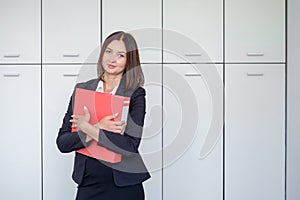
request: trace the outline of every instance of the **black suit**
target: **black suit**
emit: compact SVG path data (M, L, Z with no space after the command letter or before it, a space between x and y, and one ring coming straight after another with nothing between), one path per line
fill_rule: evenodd
M130 101L129 114L124 134L122 135L103 130L100 130L98 144L118 153L122 154L122 162L115 164L111 164L114 183L118 186L126 186L138 184L150 178L150 176L146 168L138 151L138 149L141 139L144 122L145 112L145 90L140 87L133 91L129 91L125 89L125 78L122 78L116 93L118 95L127 96L131 97ZM81 148L88 146L90 143L85 143L86 134L79 132L71 132L71 124L70 120L73 113L73 100L74 94L73 92L68 108L67 112L64 117L62 126L59 131L57 139L57 144L60 151L64 153L75 151ZM76 152L75 157L74 169L72 177L75 182L80 185L83 181L87 160L91 158ZM96 90L99 80L100 79L94 79L87 82L77 84L75 88L82 88L92 90Z

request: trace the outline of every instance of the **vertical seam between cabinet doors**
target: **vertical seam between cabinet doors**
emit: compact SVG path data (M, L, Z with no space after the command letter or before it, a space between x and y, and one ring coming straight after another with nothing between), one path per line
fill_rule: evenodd
M287 75L288 70L287 66L288 62L287 56L288 56L287 52L288 52L288 15L288 5L287 0L285 0L285 117L284 115L285 120L284 124L285 128L284 134L285 142L285 152L284 156L285 160L284 167L285 167L284 172L284 199L286 200L287 198L287 83L288 85L287 78L288 78Z
M164 40L164 0L161 0L161 84L161 97L162 95L161 102L162 106L161 113L162 118L161 123L161 133L162 131L161 142L162 153L161 164L161 174L162 172L161 179L161 192L161 199L163 200L164 198L164 126L163 128L164 115L163 111L164 105L164 92L163 88L164 80L164 52L163 54L164 48L163 42Z
M43 152L44 154L43 141L43 66L42 68L43 62L43 0L40 0L41 5L40 6L40 20L41 18L40 25L41 23L40 32L41 36L40 47L40 82L41 80L40 85L41 86L40 91L41 96L40 98L41 106L40 104L41 114L41 142L40 146L41 152L41 162L40 160L41 166L41 199L43 200L44 198L44 169L43 171L44 165L43 166L44 160Z
M103 3L102 5L102 0L100 0L99 5L99 12L100 10L99 19L100 17L99 22L100 22L99 26L100 24L99 28L100 38L100 42L99 47L100 45L100 49L101 51L102 39L102 33L103 35L102 30L102 24L103 26L102 22L103 14L102 15L103 9L102 10L103 5L102 7Z
M222 187L223 191L222 190L223 196L223 200L225 200L225 0L223 0L222 10L223 12L223 21L222 25L223 25L222 29L223 41L222 43L223 47L222 46L223 54L223 62L222 66L223 70L222 69L223 81L223 88L222 86L223 94L223 131L222 129L223 133L223 160L223 178L222 183L223 183Z

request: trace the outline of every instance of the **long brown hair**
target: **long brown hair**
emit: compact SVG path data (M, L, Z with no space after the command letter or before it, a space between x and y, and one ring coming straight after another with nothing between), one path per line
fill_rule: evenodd
M98 61L97 68L98 78L100 78L103 82L104 80L103 79L104 69L102 65L102 61L104 53L107 47L112 41L117 40L121 40L124 42L126 50L126 56L127 58L124 72L123 73L123 79L125 75L126 81L126 89L130 90L135 89L138 87L143 86L144 82L144 75L141 67L139 54L137 46L137 44L134 38L131 34L123 32L124 31L118 31L111 34L107 37L103 43L102 47Z

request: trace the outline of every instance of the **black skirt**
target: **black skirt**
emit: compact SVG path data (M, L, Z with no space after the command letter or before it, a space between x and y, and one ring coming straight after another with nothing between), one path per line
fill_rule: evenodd
M97 184L86 186L79 186L77 192L76 200L144 200L144 191L142 183L140 184L130 186L120 187L114 185L116 184L112 183L108 183L104 184L105 183L101 184Z
M134 185L122 187L116 186L113 179L113 172L111 168L106 165L98 160L91 158L87 158L85 165L85 170L84 177L82 183L78 187L77 191L76 200L144 200L144 191L142 183Z

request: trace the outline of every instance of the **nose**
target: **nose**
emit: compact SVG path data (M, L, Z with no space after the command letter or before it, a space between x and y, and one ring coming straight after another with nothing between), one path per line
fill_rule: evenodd
M109 57L109 61L112 62L116 61L117 57L117 54L113 53L111 53Z

